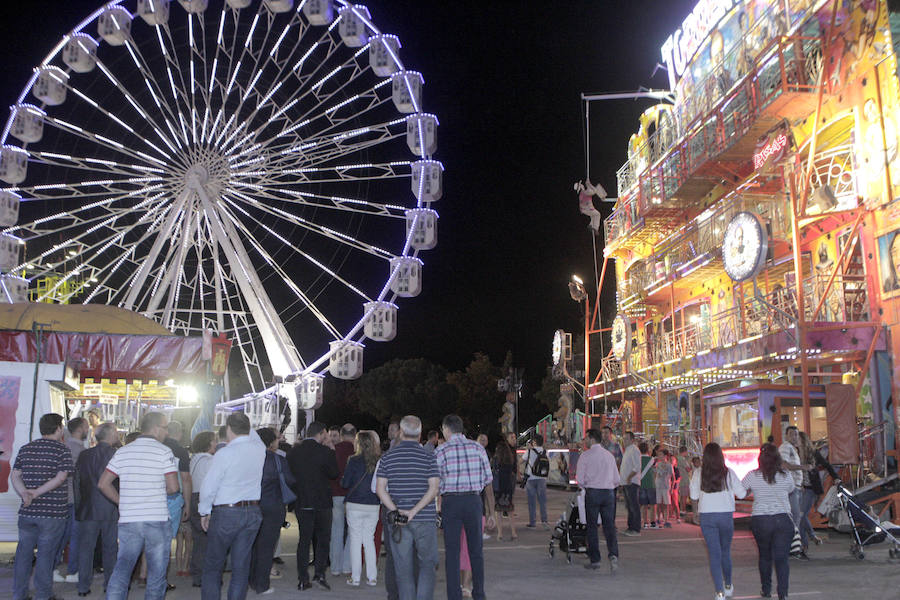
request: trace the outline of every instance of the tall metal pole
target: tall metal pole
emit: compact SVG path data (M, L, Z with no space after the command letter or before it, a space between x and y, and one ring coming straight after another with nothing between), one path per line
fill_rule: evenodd
M799 219L799 205L796 186L796 174L795 165L791 165L791 172L787 178L789 182L789 191L791 211L792 246L795 271L795 281L797 301L797 350L799 354L801 371L802 417L802 427L804 431L809 432L811 423L809 396L808 367L806 347L807 343L806 334L807 325L805 315L804 280Z
M584 350L584 370L585 410L588 411L587 400L589 396L590 374L590 344L589 340L590 328L590 307L589 296L585 293L584 304L585 309ZM591 401L590 414L594 415L594 403L592 398Z

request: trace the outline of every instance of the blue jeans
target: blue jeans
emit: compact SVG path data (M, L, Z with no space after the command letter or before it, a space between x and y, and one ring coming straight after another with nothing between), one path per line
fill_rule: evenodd
M641 516L639 502L639 484L627 484L623 486L625 502L628 515L627 518L627 529L639 533L641 530Z
M114 569L117 558L118 545L117 540L117 521L80 521L79 526L79 572L78 592L87 593L90 589L93 577L93 567L94 553L98 537L101 539L102 551L102 562L104 574L104 590L108 585L110 577Z
M788 596L789 578L789 565L788 558L794 533L794 526L791 516L786 513L772 515L759 515L751 517L751 530L758 546L759 556L758 567L760 575L762 591L771 593L772 569L774 563L777 579L777 591L779 598Z
M731 544L734 531L733 512L705 512L700 514L700 526L708 550L710 570L716 592L724 592L724 585L731 585L732 577Z
M221 596L222 575L226 557L230 550L232 561L232 573L227 596L228 600L243 600L247 594L253 545L262 521L260 506L227 507L213 507L207 532L207 545L203 567L201 596L202 600L220 600Z
M69 551L67 565L67 574L77 574L79 569L78 550L79 545L78 540L78 522L75 518L75 504L68 504L68 515L67 526L63 536L59 544L57 564L61 564L63 561L64 552L68 544Z
M475 600L485 600L482 524L482 500L478 493L462 495L442 495L442 512L444 532L447 600L461 600L460 573L460 554L461 532L465 529L470 562L472 567L473 588L472 593Z
M106 600L126 600L128 593L132 573L142 551L145 555L147 566L147 582L144 600L162 600L166 593L166 576L170 555L171 533L168 521L148 521L144 522L119 523L118 528L119 547L116 564L107 586Z
M525 488L527 496L529 513L529 525L535 525L536 509L536 503L539 504L541 520L543 523L547 523L546 492L546 478L539 478L531 477L527 480Z
M437 533L436 523L432 521L411 521L405 525L399 526L401 533L399 544L390 536L390 542L400 600L429 600L433 598L435 582L435 568L438 562ZM415 576L414 560L418 560L418 576ZM457 534L457 564L459 557L459 534ZM456 573L460 573L457 565Z
M617 532L615 526L615 490L609 489L586 488L585 503L585 514L587 534L587 554L591 563L597 563L601 561L601 556L599 548L599 538L597 525L598 515L602 520L602 525L608 553L608 557L618 556Z
M799 505L800 518L798 526L801 537L801 543L804 549L808 546L810 537L814 537L815 534L808 516L817 498L817 494L810 488L802 488L800 492Z
M345 548L344 532L345 530L345 498L342 496L333 496L330 548L329 554L331 574L351 573L350 554Z
M31 577L34 552L38 550L34 570L35 600L45 600L53 596L52 586L53 582L52 575L59 547L67 526L67 520L63 518L58 519L20 516L18 518L18 531L19 539L16 549L14 567L13 600L24 600L28 595L29 580Z

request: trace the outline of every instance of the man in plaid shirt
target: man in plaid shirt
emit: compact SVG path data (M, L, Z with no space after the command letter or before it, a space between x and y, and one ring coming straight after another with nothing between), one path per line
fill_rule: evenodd
M493 520L493 505L483 506L481 492L492 483L492 474L486 452L480 444L465 437L461 418L456 415L449 415L443 419L443 433L447 442L434 451L440 477L441 508L445 546L445 564L448 600L462 600L462 591L460 585L460 550L461 530L465 529L469 556L472 567L473 583L473 599L485 600L482 523L483 510L488 507L489 523Z

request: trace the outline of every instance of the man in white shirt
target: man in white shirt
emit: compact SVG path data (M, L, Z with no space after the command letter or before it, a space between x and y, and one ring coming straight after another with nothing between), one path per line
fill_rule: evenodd
M544 440L542 435L535 433L533 441L534 445L526 453L525 468L526 482L525 487L527 496L529 513L529 521L526 527L535 529L536 504L539 504L542 524L545 530L549 530L546 502L547 476L543 469L549 467L549 461L545 450L543 446ZM543 459L537 469L538 458Z
M795 486L794 490L790 493L789 498L792 516L795 526L799 526L801 517L800 502L800 495L802 491L803 471L811 469L810 465L801 464L801 460L797 449L800 444L799 429L795 426L788 426L785 431L785 440L779 447L779 453L782 459L784 468L789 472L793 479Z
M227 595L230 600L244 599L247 594L252 547L262 520L259 502L261 495L261 476L265 460L265 445L251 428L249 418L243 413L235 412L228 416L226 435L228 443L213 455L212 464L201 485L198 507L203 529L207 531L207 547L204 559L201 596L202 600L220 600L222 575L226 557L230 549L232 560L232 574Z
M623 437L626 447L621 461L620 470L621 485L623 489L628 516L627 521L627 528L623 533L627 536L640 536L641 522L639 498L641 463L640 452L636 445L633 432L627 430Z
M585 492L585 516L587 531L587 551L589 562L584 565L588 569L598 569L601 563L597 525L598 515L601 519L611 570L614 574L618 567L618 544L615 526L615 490L620 483L620 475L617 469L614 456L602 446L602 434L596 429L590 428L585 433L584 441L586 448L579 457L576 467L576 477L578 484Z
M145 600L162 600L165 596L167 584L166 579L172 537L166 495L178 492L179 486L177 476L178 466L172 451L161 442L167 435L167 417L161 412L149 412L142 417L140 437L116 451L99 480L98 487L103 494L119 506L118 536L119 540L117 561L107 587L107 600L126 600L132 573L141 552L145 554L147 565L147 581ZM120 479L118 492L113 485L116 478Z

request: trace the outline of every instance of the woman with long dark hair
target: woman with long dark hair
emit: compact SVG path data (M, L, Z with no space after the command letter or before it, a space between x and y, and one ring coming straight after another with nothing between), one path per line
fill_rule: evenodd
M759 468L748 473L744 478L742 483L748 492L752 492L754 499L751 517L751 530L758 546L759 558L758 565L762 587L761 596L765 598L771 597L773 563L777 577L777 591L779 600L787 599L789 583L789 567L788 558L794 531L789 495L794 489L794 480L782 467L782 458L774 444L766 443L761 448L758 462Z
M276 453L279 443L278 435L273 429L267 427L256 430L260 439L266 447L265 459L261 476L261 493L259 505L262 516L262 521L252 548L249 577L249 587L259 594L268 594L273 593L270 583L275 550L278 542L281 528L285 520L286 510L281 487L281 476L285 479L287 485L293 487L295 481L285 458Z
M508 519L510 534L508 539L517 540L517 535L512 516L514 509L513 499L515 488L517 459L515 450L506 439L501 439L496 446L493 459L498 484L494 491L495 501L495 510L497 514L498 540L503 542L503 521L504 517Z
M737 474L725 464L725 457L718 443L708 443L704 449L701 468L693 471L690 483L690 495L693 501L697 503L701 530L705 540L709 556L710 570L716 592L715 598L733 597L731 547L734 530L733 514L735 509L735 497L742 498L746 495L746 491Z

